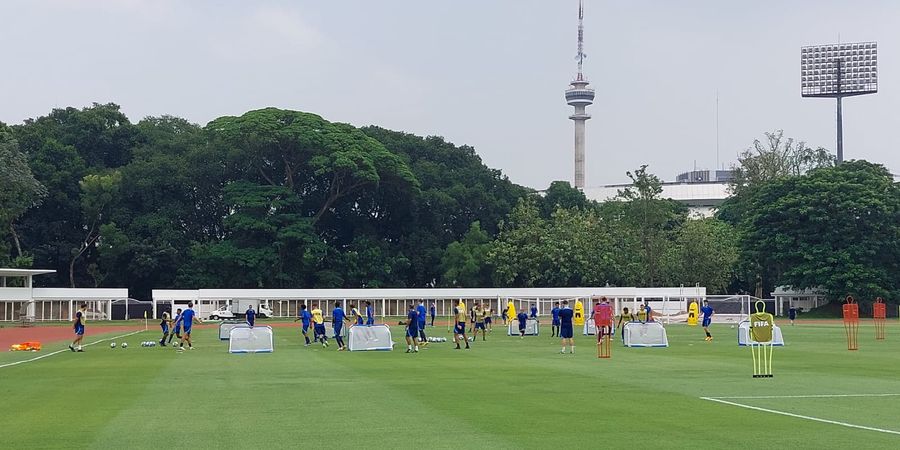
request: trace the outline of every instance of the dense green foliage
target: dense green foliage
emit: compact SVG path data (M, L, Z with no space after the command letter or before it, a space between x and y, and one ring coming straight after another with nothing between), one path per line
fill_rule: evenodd
M270 108L215 119L203 128L173 116L150 117L133 124L113 103L82 108L65 108L11 127L0 127L0 265L56 269L57 275L39 278L41 284L59 286L128 286L136 297L146 298L152 288L523 286L615 285L622 286L703 285L712 293L747 291L765 297L776 285L823 289L833 298L851 293L866 298L897 295L900 194L889 174L881 167L856 161L836 168L825 149L813 150L774 131L741 155L732 195L715 218L693 219L684 205L662 198L660 180L643 166L627 174L633 182L615 201L597 204L562 180L537 193L512 183L498 170L485 167L473 148L376 127L357 128L308 113Z
M877 296L895 299L900 292L900 192L890 173L881 166L854 160L835 167L817 169L804 176L786 177L763 185L746 196L747 212L738 224L743 232L742 249L749 259L768 269L765 273L779 283L799 288L820 288L836 297L851 294L864 301L871 301Z
M38 281L50 285L129 286L137 296L147 297L151 288L182 287L337 287L426 286L443 284L445 251L479 221L491 241L498 224L528 191L512 183L498 171L485 167L472 148L455 146L437 137L423 138L373 127L362 129L327 121L313 114L269 108L214 120L203 128L176 117L147 118L133 125L112 103L80 109L69 108L1 130L0 155L18 164L4 179L0 231L0 258L31 257L35 267L57 269L57 274ZM21 251L9 244L21 241Z

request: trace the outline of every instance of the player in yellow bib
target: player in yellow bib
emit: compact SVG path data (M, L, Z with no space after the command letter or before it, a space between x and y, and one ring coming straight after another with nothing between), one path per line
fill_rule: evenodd
M486 327L485 322L486 312L482 304L478 304L473 308L474 324L474 330L473 339L477 339L477 335L480 329L481 330L483 341L486 341Z
M455 349L460 349L460 338L465 342L466 349L470 349L469 341L466 332L466 328L467 314L465 305L461 303L454 308L454 318L455 322L454 333L454 342L456 345Z
M322 343L323 347L327 347L328 345L326 332L324 322L324 317L323 313L318 304L316 304L311 312L313 318L314 328L314 340Z

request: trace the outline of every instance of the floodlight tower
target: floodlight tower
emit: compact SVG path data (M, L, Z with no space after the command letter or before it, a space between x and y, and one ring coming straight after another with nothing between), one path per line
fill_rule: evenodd
M595 94L593 89L587 87L589 82L585 80L582 71L584 59L586 55L583 51L583 0L579 0L577 53L576 57L578 70L576 78L565 92L567 104L574 107L574 114L568 117L575 123L575 164L574 187L580 189L585 189L585 122L592 117L586 113L586 107L592 104Z
M876 93L878 88L877 77L877 42L852 43L820 45L801 47L801 97L814 97L835 98L837 103L837 163L843 163L842 98L852 96Z

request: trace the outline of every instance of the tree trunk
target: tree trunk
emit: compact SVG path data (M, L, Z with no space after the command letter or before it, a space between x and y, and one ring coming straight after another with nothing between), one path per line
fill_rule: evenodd
M17 253L17 257L21 257L24 255L23 254L19 238L12 222L9 225L10 231L13 238Z
M71 288L75 288L74 273L74 266L76 261L80 253L77 255L72 257L70 261L69 268L69 280L70 286Z

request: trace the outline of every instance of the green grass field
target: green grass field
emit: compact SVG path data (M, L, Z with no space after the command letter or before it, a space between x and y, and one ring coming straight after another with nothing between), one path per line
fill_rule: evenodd
M545 327L541 336L522 339L506 336L499 327L468 351L452 350L452 343L437 343L417 354L404 354L405 344L390 352L340 352L315 346L304 348L297 328L276 328L276 350L273 354L231 355L213 328L196 331L196 350L179 354L168 348L140 348L139 342L159 338L155 330L130 336L128 350L110 349L107 343L89 346L83 354L62 353L15 366L0 367L2 401L3 448L162 448L177 444L182 448L348 448L355 445L382 448L585 448L607 447L664 448L835 448L839 447L900 448L900 427L896 414L900 400L900 327L889 324L887 341L875 342L870 324L860 327L860 351L848 352L841 325L809 323L792 327L782 324L787 346L775 349L773 379L752 379L750 350L736 346L736 330L724 325L713 325L714 342L704 343L701 329L678 325L668 326L670 348L627 349L616 345L611 360L598 360L594 338L577 335L577 355L560 355L558 342ZM37 356L33 353L0 353L0 365ZM742 397L773 396L724 400L767 411L704 400L700 397ZM882 396L834 397L840 394L895 394ZM430 335L450 337L445 328L434 328ZM811 419L827 420L874 429L860 429ZM394 326L394 338L400 344L402 328ZM780 415L773 410L804 417Z

